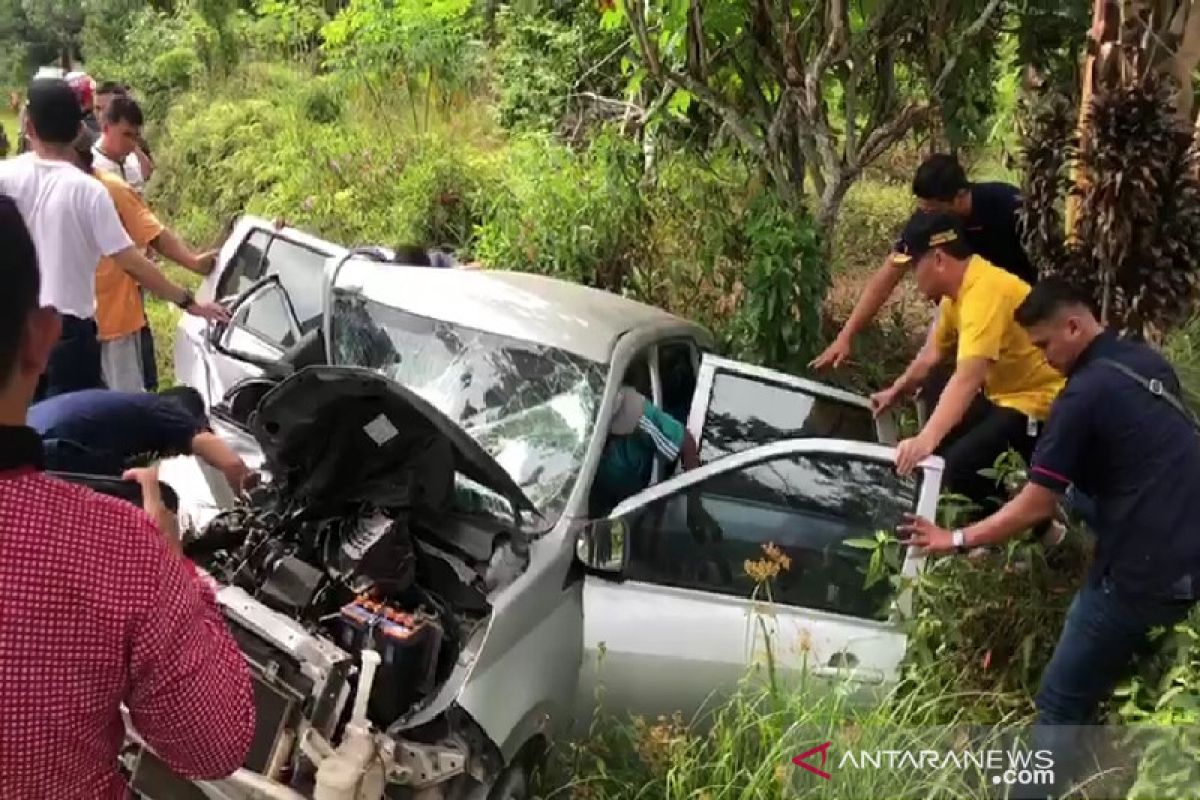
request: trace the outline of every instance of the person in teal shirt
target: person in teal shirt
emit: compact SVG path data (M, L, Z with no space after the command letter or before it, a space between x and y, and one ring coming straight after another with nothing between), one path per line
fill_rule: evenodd
M609 429L609 434L597 471L592 493L592 517L604 516L623 500L650 486L655 460L664 465L664 477L679 462L686 470L699 465L696 443L682 423L660 409L631 387L622 387Z

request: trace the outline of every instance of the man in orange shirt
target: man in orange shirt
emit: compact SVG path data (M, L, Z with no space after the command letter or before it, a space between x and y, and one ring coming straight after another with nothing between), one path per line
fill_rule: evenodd
M110 258L104 258L99 263L96 275L96 321L101 348L102 377L109 389L132 392L143 391L145 386L141 353L141 331L147 324L137 281ZM80 166L103 183L115 205L122 224L136 247L144 249L149 246L173 261L200 275L209 274L215 262L216 251L197 254L171 230L163 225L131 186L113 174L91 168L92 151L84 135L75 145Z

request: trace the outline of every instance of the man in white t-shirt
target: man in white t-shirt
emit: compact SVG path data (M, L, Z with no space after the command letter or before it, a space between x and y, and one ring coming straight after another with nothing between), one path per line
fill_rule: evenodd
M107 103L101 123L101 135L93 149L93 168L118 176L142 195L149 176L137 154L144 117L137 102L126 95L116 95Z
M136 249L121 224L113 202L102 184L76 167L74 143L81 131L82 111L73 91L62 79L38 79L29 84L26 131L33 152L0 163L0 192L15 200L38 251L41 273L40 304L56 308L62 317L62 335L52 353L38 392L38 399L81 389L102 387L99 345L95 320L95 275L100 258L109 256L150 291L192 313L210 319L227 320L227 313L217 305L196 303L191 292L174 284Z

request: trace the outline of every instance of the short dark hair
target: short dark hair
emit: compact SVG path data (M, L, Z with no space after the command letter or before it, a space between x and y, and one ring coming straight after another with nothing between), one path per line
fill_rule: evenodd
M49 144L66 145L74 141L83 120L83 113L78 97L65 80L40 77L29 84L27 114L34 131L39 139Z
M75 153L81 169L90 175L93 171L94 163L94 156L93 147L97 137L87 126L82 126L80 132L73 143Z
M14 371L27 319L39 307L40 277L36 249L24 220L14 200L6 195L0 195L0 240L3 244L3 254L0 259L5 276L4 292L0 292L0 381L7 381Z
M421 245L413 244L402 244L393 248L394 256L393 261L398 264L402 264L408 266L432 266L432 261L429 253L429 249Z
M194 387L178 386L164 390L159 393L162 398L167 399L175 403L196 419L198 425L204 427L208 426L207 408L201 395Z
M970 184L962 167L954 155L939 153L930 156L921 163L916 172L912 184L912 193L920 199L947 202L952 201L962 191L969 188Z
M136 127L142 127L144 123L143 113L138 103L132 98L122 94L114 98L109 104L105 113L105 122L109 124L116 124L126 122Z
M113 81L106 81L100 83L95 93L98 94L111 94L128 95L128 87L120 83Z
M1016 322L1024 328L1029 328L1051 319L1061 311L1068 308L1079 308L1086 309L1088 313L1095 314L1093 299L1078 287L1060 278L1049 277L1039 280L1013 314Z

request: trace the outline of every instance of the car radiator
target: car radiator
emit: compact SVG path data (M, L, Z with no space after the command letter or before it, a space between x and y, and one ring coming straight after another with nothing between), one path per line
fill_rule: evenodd
M287 784L295 744L308 728L330 739L343 713L350 691L349 681L353 664L351 656L329 641L312 635L297 622L261 604L239 587L223 587L216 590L216 597L232 632L247 660L252 673L256 719L255 737L244 765L249 770ZM135 738L127 755L131 787L147 800L171 800L208 797L172 772Z

